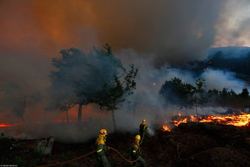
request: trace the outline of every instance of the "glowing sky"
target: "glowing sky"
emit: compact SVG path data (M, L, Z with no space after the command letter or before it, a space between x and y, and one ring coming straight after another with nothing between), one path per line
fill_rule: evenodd
M237 1L231 0L213 0L209 1L205 0L174 1L168 0L161 0L157 1L147 0L130 1L124 0L108 0L106 1L96 0L18 0L0 0L0 34L1 38L0 45L0 49L1 53L17 52L38 52L50 57L55 55L61 48L70 47L91 48L89 47L107 42L111 43L115 48L131 48L143 52L147 52L159 54L164 54L179 48L180 52L175 54L189 53L193 51L198 53L207 48L213 46L218 46L239 45L250 46L250 35L249 31L250 25L250 1L246 0L241 0Z

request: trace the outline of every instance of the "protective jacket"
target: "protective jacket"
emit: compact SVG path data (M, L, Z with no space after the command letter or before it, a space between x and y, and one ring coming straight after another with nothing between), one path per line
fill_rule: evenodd
M108 149L106 145L106 135L102 135L100 133L96 141L96 150L97 156L98 166L103 167L111 167L110 163L107 158L106 155L106 153Z
M131 155L132 160L136 161L135 160L137 161L133 163L133 166L135 167L142 166L140 167L145 167L146 165L145 160L142 158L141 153L140 145L140 141L136 141L132 144Z

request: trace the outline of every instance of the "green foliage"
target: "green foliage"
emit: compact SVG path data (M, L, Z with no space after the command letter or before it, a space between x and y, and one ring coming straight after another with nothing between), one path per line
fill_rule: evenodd
M197 79L195 85L195 91L198 92L203 92L204 90L205 80L203 79Z
M249 93L247 88L243 88L242 92L240 94L241 97L246 98L249 96Z
M123 77L118 78L118 76L114 76L114 80L112 84L108 85L104 85L103 91L99 92L98 97L95 101L95 103L99 104L101 108L104 108L108 110L115 110L117 109L119 104L125 101L126 95L130 95L133 94L133 90L136 88L136 84L135 79L138 72L138 69L135 68L133 64L132 66L131 64L129 72L126 72L125 76Z
M166 101L167 102L177 105L183 106L190 107L194 105L213 105L229 107L238 107L243 108L241 107L249 106L250 102L250 100L249 93L247 88L243 88L241 93L237 94L233 90L229 90L225 88L221 90L218 90L214 89L206 91L205 88L205 80L200 79L196 80L195 85L195 86L183 82L180 78L174 78L170 80L165 82L161 88L160 93Z
M192 99L191 98L193 95L195 91L195 87L190 84L186 83L184 83L178 78L174 78L169 81L166 81L162 87L161 88L160 93L166 100L167 101L174 104L179 104L183 106L185 106L192 103Z
M123 102L127 95L131 95L136 86L135 78L138 71L132 64L127 72L120 60L113 55L111 47L106 43L103 48L99 49L94 48L89 54L74 48L63 50L61 52L61 57L52 60L52 63L55 68L51 74L52 84L51 89L53 100L50 108L56 108L64 111L76 105L79 105L78 114L78 120L81 121L82 106L91 103L96 103L102 108L112 111L112 115L114 115L113 111L117 109L119 104Z
M109 88L111 84L116 83L115 79L121 71L125 71L119 59L113 56L111 47L107 44L101 49L97 49L95 48L89 53L82 52L81 50L73 48L61 50L61 57L52 59L52 64L55 68L50 75L52 82L51 90L51 94L53 99L50 107L62 110L66 110L71 107L75 105L85 105L90 103L94 103L97 97L106 84Z

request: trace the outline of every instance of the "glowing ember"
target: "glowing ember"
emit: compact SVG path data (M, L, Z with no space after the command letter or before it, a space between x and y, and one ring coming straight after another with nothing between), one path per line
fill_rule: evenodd
M201 117L192 115L188 116L180 116L178 112L178 116L180 117L176 117L173 121L172 119L172 123L174 126L178 126L183 123L193 122L206 123L216 123L226 125L230 125L238 127L249 126L250 122L250 114L242 113L244 114L234 115L215 115L203 116ZM172 130L168 126L164 124L162 128L163 128L163 131L170 131Z
M174 120L173 123L175 126L178 126L182 123L187 123L188 122L188 118L185 117L185 118L178 120Z
M165 131L170 132L171 130L171 128L166 124L165 123L162 127L162 130Z
M1 123L0 124L0 128L6 128L14 126L13 124Z

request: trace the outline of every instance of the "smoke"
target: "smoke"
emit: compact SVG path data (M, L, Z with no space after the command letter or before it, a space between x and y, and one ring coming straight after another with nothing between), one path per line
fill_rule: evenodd
M208 0L190 0L186 1L178 0L174 1L170 0L160 0L156 2L151 0L127 1L122 1L112 0L104 1L94 0L90 1L74 0L70 1L62 0L49 1L51 0L35 1L28 0L22 1L11 1L3 0L0 5L1 11L0 16L2 24L0 31L1 36L3 40L0 43L0 48L4 49L8 49L12 46L24 51L31 47L41 50L50 56L54 53L62 48L77 47L86 49L98 44L108 42L116 49L129 48L133 49L140 53L153 54L156 65L162 65L167 62L174 63L178 63L202 57L204 51L212 45L216 35L214 27L218 20L227 1Z
M69 97L69 102L74 101L84 104L88 103L94 99L97 93L101 91L104 85L110 86L115 76L123 75L121 73L123 68L119 59L100 50L95 49L89 53L83 52L78 49L70 49L66 50L61 50L61 58L54 59L53 64L56 69L51 72L52 87L51 91L54 95L52 101L63 101L67 103Z
M245 82L241 80L236 78L234 73L233 72L217 70L209 69L207 69L201 76L201 78L204 78L206 82L207 89L214 89L221 90L224 88L231 90L230 89L234 90L236 93L240 93L241 92L244 87L245 89L246 84Z
M250 26L250 4L248 0L235 1L233 0L228 0L222 8L222 11L215 27L216 31L216 35L215 39L214 46L220 47L225 46L249 46L249 40L250 34L248 30L249 30Z
M234 58L239 59L243 59L249 56L250 50L250 48L248 47L217 47L215 48L210 48L208 52L208 58L216 58L216 53L217 53L221 52L220 56L224 56L221 58L227 59Z
M152 63L153 59L141 59L141 57L147 57L147 55L143 55L139 56L134 50L124 50L118 53L118 57L121 57L122 64L127 65L132 63L140 69L136 80L137 82L137 88L132 96L129 96L127 100L119 108L115 113L117 124L120 131L132 132L136 132L139 124L142 119L146 119L151 124L160 124L169 119L174 115L180 112L187 114L194 114L196 110L190 109L181 109L177 106L169 105L167 107L164 101L159 95L159 91L163 83L167 80L177 77L188 83L194 84L196 79L200 77L206 80L206 89L220 89L224 88L233 89L238 93L244 86L244 82L235 78L234 73L230 72L210 69L205 70L200 76L198 76L187 70L172 68L169 66L165 66L157 70ZM99 107L92 104L83 107L83 117L84 121L82 125L75 124L76 116L76 108L71 109L69 112L70 126L66 122L66 113L52 112L44 112L42 107L38 109L34 106L29 108L34 110L26 112L24 125L22 125L22 134L18 133L15 131L7 133L10 135L23 138L38 138L48 136L55 136L57 140L72 142L78 142L89 139L95 136L100 128L106 127L112 133L112 124L111 113L100 111ZM74 80L80 75L78 74L85 75L87 71L91 72L96 66L99 70L93 74L85 76L89 82L88 89L92 88L96 88L96 84L100 82L97 76L101 75L100 72L109 76L111 65L103 71L105 65L99 65L105 63L101 60L99 61L98 57L92 55L91 61L87 61L84 59L83 63L91 63L91 66L84 65L87 69L81 71L81 66L76 66L70 71L71 75L67 75ZM25 82L23 89L26 90L31 89L27 93L45 90L50 86L50 82L44 85L42 81L47 81L47 75L44 75L44 78L35 77L31 80L31 74L35 74L39 72L31 68L23 62L27 70L31 70L29 75L26 76L28 80L27 84L24 75L22 81L20 78L13 76L14 79L18 79L15 83ZM227 109L221 108L206 107L208 108L198 108L199 114L212 114L216 112L225 112ZM47 70L51 71L51 67L47 66ZM39 103L46 104L45 102L39 100ZM41 68L43 72L44 65L43 63ZM12 68L17 68L14 63ZM78 71L81 73L76 73L73 71ZM51 98L50 102L55 102ZM37 67L39 67L37 64L33 64ZM4 72L3 74L10 76Z
M2 53L1 57L0 66L0 79L1 77L0 86L0 113L10 111L14 113L19 117L23 117L25 111L31 110L38 101L42 103L46 96L49 83L48 72L49 74L50 66L48 60L41 58L35 58L30 55L22 55L21 53L17 55L9 54Z
M198 75L192 71L188 70L181 69L175 68L171 68L171 66L165 66L157 70L152 63L153 59L142 59L138 56L136 52L132 50L124 50L119 53L119 57L122 57L122 62L125 62L127 64L133 63L139 68L139 72L137 78L137 88L134 95L128 98L129 103L125 103L122 107L120 112L130 114L130 119L123 119L126 121L131 120L133 121L129 124L135 125L139 123L142 119L146 118L149 122L154 123L159 123L167 120L179 112L183 112L186 114L194 114L196 110L192 109L181 109L177 106L169 104L166 106L165 102L159 94L159 90L166 80L170 80L175 77L180 78L183 82L188 83L194 85L197 79L201 78L205 80L205 90L213 89L222 90L223 88L232 89L239 94L246 85L244 81L236 78L235 73L229 71L216 69L218 70L208 68ZM223 108L205 107L207 108L201 107L198 109L200 114L214 114L216 110L217 112L224 113L227 109ZM148 56L142 55L143 58ZM124 115L125 114L120 115L124 118Z

